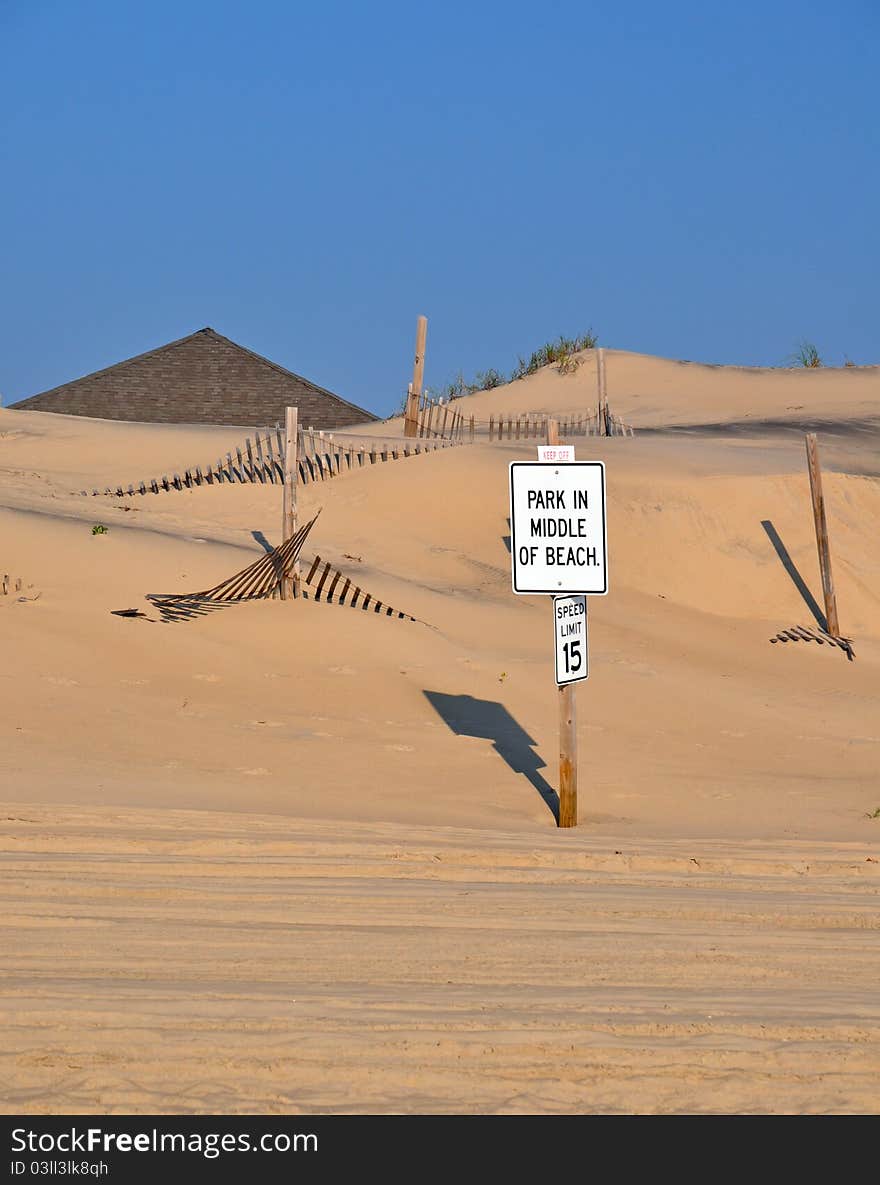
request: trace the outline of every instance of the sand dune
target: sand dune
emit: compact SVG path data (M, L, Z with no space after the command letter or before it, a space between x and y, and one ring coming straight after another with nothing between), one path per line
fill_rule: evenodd
M738 423L744 420L839 420L880 415L880 366L808 369L709 366L704 364L663 359L626 351L605 349L608 400L614 412L644 429L675 425ZM551 366L505 387L466 397L467 411L485 419L498 406L515 413L528 411L569 414L596 407L596 351L588 350L573 356L578 368L572 373L561 374Z
M556 718L547 604L510 594L506 466L534 455L532 444L488 441L374 467L300 490L301 517L324 507L309 547L420 624L308 601L230 606L189 622L162 624L143 594L209 588L280 540L279 487L226 485L136 498L84 497L78 492L202 464L241 442L236 430L114 424L11 410L0 411L0 569L22 580L21 591L1 599L6 907L8 938L3 990L12 1061L7 1102L17 1110L857 1110L876 1109L877 846L880 798L880 480L880 370L770 371L706 367L607 351L611 407L644 432L632 440L577 439L578 456L607 461L611 595L591 602L591 680L580 689L581 827L566 834L554 828ZM821 598L800 427L828 422L820 436L841 627L855 641L855 662L824 645L768 642L781 627L812 623ZM463 401L478 417L529 410L570 414L595 402L592 356L571 376L549 372ZM169 1060L181 1068L174 1086L162 1071ZM111 615L134 606L148 619Z

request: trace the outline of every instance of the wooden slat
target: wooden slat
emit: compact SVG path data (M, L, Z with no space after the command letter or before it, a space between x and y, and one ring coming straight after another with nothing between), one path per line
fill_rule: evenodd
M261 484L265 484L265 478L261 467L256 467L252 444L250 438L247 438L245 443L251 482L259 481Z
M326 580L331 570L332 569L328 561L325 565L317 586L316 593L316 598L319 598Z
M257 464L261 471L264 484L267 480L273 484L275 479L272 469L264 457L261 433L257 432L255 438L255 443L257 460Z

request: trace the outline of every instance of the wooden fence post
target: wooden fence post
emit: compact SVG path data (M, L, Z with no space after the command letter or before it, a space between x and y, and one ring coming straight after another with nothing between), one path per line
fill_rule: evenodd
M840 637L840 631L832 573L829 541L816 434L810 432L805 438L815 528L825 607L826 627L828 633L835 637Z
M609 435L608 426L607 388L604 349L600 347L596 350L597 364L598 408L599 431L600 435Z
M546 445L559 445L559 440L558 421L549 417L546 421Z
M418 415L423 385L427 327L427 317L419 316L417 322L417 333L412 384L408 395L404 431L405 437L415 437L418 432Z
M297 480L298 408L287 406L286 414L285 467L283 493L283 514L282 543L293 537L297 529ZM281 599L292 599L299 595L300 568L298 560L290 576L281 581Z

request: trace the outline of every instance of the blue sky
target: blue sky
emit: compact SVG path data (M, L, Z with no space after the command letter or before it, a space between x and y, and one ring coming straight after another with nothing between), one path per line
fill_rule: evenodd
M0 388L6 404L208 325L382 415L398 404L410 376L416 315L429 316L426 383L436 385L490 366L506 369L547 338L594 328L606 346L710 362L783 365L801 337L814 341L828 362L878 362L878 265L880 189L879 8L875 0L709 3L691 0L443 4L168 0L0 0Z

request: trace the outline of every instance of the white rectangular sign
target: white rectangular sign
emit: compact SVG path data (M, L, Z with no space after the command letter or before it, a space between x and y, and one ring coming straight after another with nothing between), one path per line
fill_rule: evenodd
M548 594L581 593L601 596L608 592L604 462L595 461L556 464L519 462L510 462L510 507L512 575L513 591L518 594Z
M587 599L583 594L553 597L554 619L555 673L557 685L561 686L569 683L586 679L588 674Z

